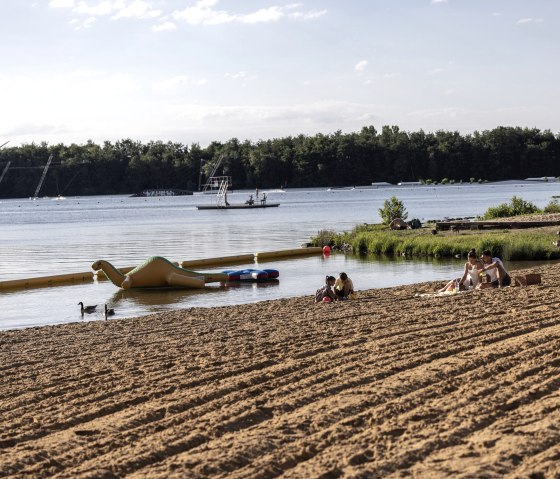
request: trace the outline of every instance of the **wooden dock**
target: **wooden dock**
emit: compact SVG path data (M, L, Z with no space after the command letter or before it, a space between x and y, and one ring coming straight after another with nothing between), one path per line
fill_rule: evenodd
M454 230L452 231L467 230L505 229L522 229L560 225L560 221L517 221L513 220L511 221L448 221L436 222L436 230L441 231Z

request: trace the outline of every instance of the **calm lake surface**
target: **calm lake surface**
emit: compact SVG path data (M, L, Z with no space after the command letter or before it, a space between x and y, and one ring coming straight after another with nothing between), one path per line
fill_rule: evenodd
M0 280L6 280L87 271L95 259L106 259L118 267L135 266L154 254L178 261L277 250L298 247L321 229L350 230L357 224L379 222L378 209L393 194L403 201L411 219L416 217L423 221L448 217L467 217L482 214L488 207L509 201L513 194L542 207L560 193L560 183L524 182L509 182L496 184L411 187L359 188L348 190L308 189L266 190L268 202L280 202L279 208L247 210L196 210L196 204L210 204L215 201L214 195L138 198L123 196L72 197L64 199L0 200ZM91 282L74 285L4 291L0 291L0 330L77 321L82 321L77 302L100 305L99 310L107 303L116 310L115 319L142 315L172 309L245 303L269 299L312 294L323 282L324 275L347 271L358 289L393 286L431 280L442 280L457 275L464 262L460 260L380 260L359 258L337 254L326 258L316 256L256 264L240 264L235 267L266 267L280 270L280 279L277 283L245 284L234 286L214 285L203 290L121 291L108 281ZM243 203L251 192L241 191L227 195L230 203ZM100 313L87 316L84 320L103 319ZM219 271L227 267L220 267L203 271Z

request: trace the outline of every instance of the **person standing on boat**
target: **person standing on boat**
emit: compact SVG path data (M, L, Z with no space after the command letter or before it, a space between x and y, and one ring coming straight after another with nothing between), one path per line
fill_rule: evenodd
M263 195L261 200L261 204L263 207L266 203L266 199L267 199L266 193L263 193Z

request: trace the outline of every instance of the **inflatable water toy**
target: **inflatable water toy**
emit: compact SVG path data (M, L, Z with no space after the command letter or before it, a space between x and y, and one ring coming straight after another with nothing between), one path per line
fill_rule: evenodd
M121 272L109 262L104 260L98 260L91 265L95 271L102 270L111 282L122 289L138 288L182 287L187 288L203 288L206 283L227 281L227 275L220 273L202 273L188 270L175 265L163 257L155 256L148 259L143 263L132 270L125 274Z
M269 269L260 270L254 269L245 269L243 270L226 270L222 272L227 275L227 281L264 281L271 280L275 279L279 277L279 270Z

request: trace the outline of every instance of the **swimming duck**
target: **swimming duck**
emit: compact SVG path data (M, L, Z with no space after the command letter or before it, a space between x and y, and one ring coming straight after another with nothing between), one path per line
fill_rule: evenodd
M97 307L97 305L84 306L83 302L80 302L77 304L81 306L81 313L82 315L85 313L90 314L94 312Z
M114 309L113 308L109 308L108 309L107 304L105 304L104 309L104 313L105 317L114 315L115 313Z

